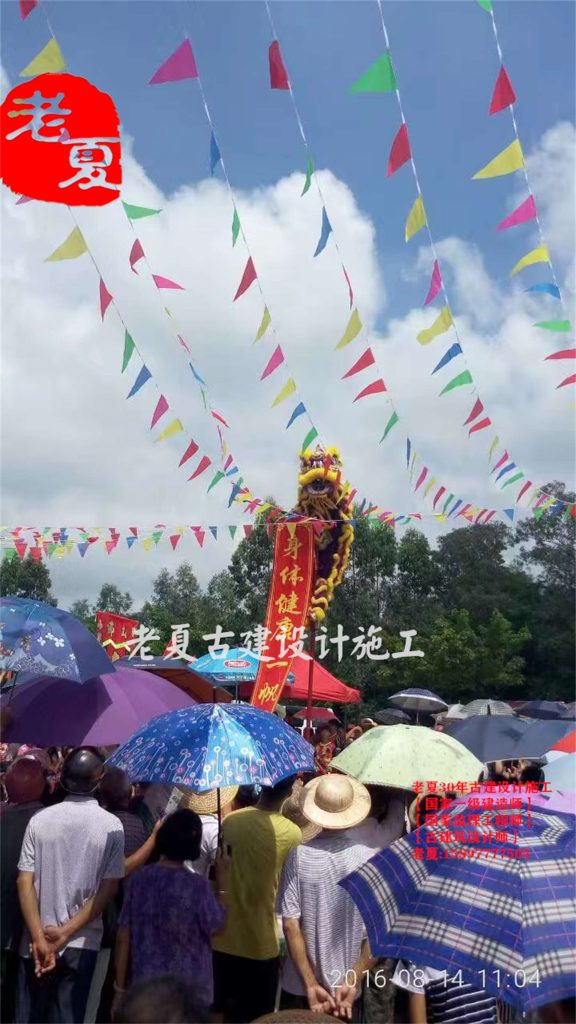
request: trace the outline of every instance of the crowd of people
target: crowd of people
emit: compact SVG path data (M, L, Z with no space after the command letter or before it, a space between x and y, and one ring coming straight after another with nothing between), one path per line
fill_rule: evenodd
M321 726L315 737L315 777L287 778L271 788L229 786L217 794L133 783L122 770L105 765L106 750L2 748L1 868L2 872L2 1021L6 1024L127 1022L131 1024L217 1021L246 1024L282 1009L298 1021L303 1010L313 1011L318 1021L328 1018L351 1021L486 1024L507 1020L576 1020L573 1003L544 1010L534 1018L515 1017L489 994L470 985L450 986L440 982L441 973L424 965L372 958L360 912L339 882L422 821L421 800L404 791L363 784L349 776L329 771L333 755L377 724L369 718L348 732L337 719ZM537 764L491 764L491 779L542 778Z

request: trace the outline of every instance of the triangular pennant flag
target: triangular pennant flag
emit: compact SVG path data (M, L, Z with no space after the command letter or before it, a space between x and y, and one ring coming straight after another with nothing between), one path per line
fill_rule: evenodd
M287 90L290 88L288 76L282 57L278 40L274 40L270 45L269 50L269 61L270 83L272 89Z
M153 274L152 276L155 283L158 289L166 289L185 290L182 286L165 277Z
M88 550L89 546L88 542L77 543L77 548L82 558L83 557L84 557L87 550Z
M237 530L237 526L231 525L228 527L230 534L231 538L234 539Z
M436 297L442 286L442 280L439 265L437 259L434 262L430 285L428 293L423 305L426 306L432 302Z
M489 463L492 457L492 456L495 449L498 445L500 440L498 436L495 436L490 446L488 459ZM507 459L507 453L505 457Z
M288 429L297 418L306 412L305 405L301 402L296 406L289 420L285 429Z
M389 156L387 170L387 177L391 176L411 158L411 152L407 126L404 122L399 129L393 141Z
M179 534L174 534L176 535L171 535L169 538L173 550L175 550L177 545L181 539L181 535Z
M16 540L14 546L21 560L23 560L27 549L27 543L22 540Z
M420 194L413 204L408 215L405 226L405 240L407 242L420 230L427 224L427 220L422 197Z
M560 350L546 357L546 360L569 359L576 359L576 348L569 349Z
M324 206L322 209L322 215L321 234L314 253L314 257L318 256L324 249L326 245L329 235L333 231Z
M161 417L168 411L169 407L168 403L164 395L161 394L152 417L151 425L150 429L152 429Z
M342 265L343 274L347 283L349 294L349 306L351 310L353 306L354 298L353 291L349 276L345 267Z
M449 306L445 305L440 312L430 328L425 329L419 332L417 336L418 342L422 345L428 344L436 337L449 330L453 323L453 318Z
M233 301L236 301L241 295L245 293L252 283L256 280L257 275L251 256L248 260Z
M509 518L511 522L514 522L514 517L515 509L513 508L506 508L508 509L503 509L503 513Z
M531 265L542 262L546 262L550 263L549 251L546 245L542 245L532 250L519 260L511 271L510 276L513 276L521 270Z
M149 84L156 84L198 78L198 71L190 42L187 38L162 64L150 80Z
M218 528L215 526L211 526L208 528L215 540L217 540L218 536Z
M556 332L570 332L572 327L570 320L553 320L551 321L542 321L534 324L533 326Z
M356 307L351 314L345 331L342 337L336 346L336 350L344 348L356 338L362 329L363 325L359 314Z
M385 439L394 426L398 423L399 419L398 414L394 411L391 416L386 426L382 437L379 443L382 443Z
M516 100L516 96L508 75L503 65L502 65L499 72L494 89L489 109L489 114L492 115L512 105Z
M217 165L221 160L221 154L214 134L212 131L210 139L210 172L212 176Z
M162 211L156 209L141 207L129 204L122 201L122 204L129 219L134 220L158 214Z
M188 362L192 373L197 382L201 385L206 386L203 380L196 370L191 362ZM187 345L184 345L188 352L190 351Z
M514 211L498 224L496 230L500 231L526 222L536 218L537 214L535 202L533 195L529 195Z
M123 373L128 365L135 348L134 342L127 330L125 332L124 347L121 373Z
M516 499L516 503L518 503L526 492L532 485L532 481L526 481L519 492Z
M524 290L527 292L531 292L546 293L558 299L562 297L559 289L554 283L537 283Z
M384 381L379 379L367 386L352 400L355 402L363 398L371 395L386 392L386 387Z
M240 221L238 213L235 207L234 208L232 226L232 246L234 247L238 238L240 230Z
M129 398L136 394L151 377L151 373L145 365L143 365L127 397Z
M563 387L567 385L576 383L576 373L564 379L557 387L556 390Z
M472 422L484 409L482 401L478 398L477 398L469 415L463 425L465 426Z
M347 379L364 370L375 363L375 359L371 349L369 347L363 354L343 376L342 379Z
M465 370L450 381L440 393L440 396L454 389L467 384L472 384L473 380L469 370Z
M152 548L153 541L151 537L148 537L143 539L142 544L144 548L144 550L148 551Z
M11 561L15 557L16 553L15 548L8 548L4 550L3 557L5 561Z
M209 492L224 478L225 474L222 470L218 470L212 479L207 489L207 493Z
M505 466L500 470L495 479L497 481L503 476L510 472L516 468L516 464L512 462L509 465Z
M510 145L503 150L484 167L480 171L473 175L473 180L484 179L507 175L515 172L521 169L524 165L524 159L523 154L519 140L515 139Z
M129 260L130 266L133 272L137 273L134 268L136 263L145 256L142 246L139 240L137 238L134 242L130 252Z
M245 524L243 527L244 533L246 538L249 538L251 534L253 529L253 525L251 524Z
M21 18L25 20L34 8L37 6L38 0L19 0Z
M262 338L271 322L271 317L267 306L265 306L260 325L254 343L258 341Z
M314 172L314 167L312 159L308 153L307 162L306 175L304 184L303 189L301 193L301 198L305 195L309 189L312 181L312 177Z
M437 492L434 499L433 503L433 507L434 509L437 503L445 492L446 488L442 485Z
M211 413L212 417L222 424L224 426L230 430L230 426L228 423L220 413L212 409Z
M477 0L478 5L483 9L488 12L492 12L492 0Z
M485 417L472 426L469 431L469 437L472 433L477 432L491 425L491 421L489 417Z
M26 78L34 77L46 73L54 73L65 71L66 65L63 55L57 40L53 37L49 41L30 63L21 71L19 77Z
M366 71L364 75L353 84L349 91L351 94L362 93L377 93L390 92L397 89L397 85L391 61L390 55L386 52Z
M131 548L133 544L137 542L137 537L135 536L130 536L125 538L129 549Z
M408 466L410 462L411 448L411 442L409 438L407 438L406 445L406 464L408 468Z
M276 407L288 397L296 391L296 384L292 377L290 377L287 382L272 403L272 408Z
M514 474L515 475L506 481L502 488L503 489L516 482L524 476L524 472L520 471L518 473Z
M492 474L494 472L508 461L509 456L506 450L498 461L491 470Z
M211 463L211 459L207 456L202 456L200 461L194 472L188 479L190 481L200 476L208 467Z
M113 299L112 295L109 293L103 280L100 277L99 288L99 293L101 317L103 319L108 308Z
M425 479L428 472L428 468L424 467L421 472L419 476L415 488L416 492Z
M437 479L434 475L429 481L427 484L425 489L422 496L426 497L429 492L437 481Z
M316 428L312 427L306 436L303 442L302 447L303 451L307 450L313 440L318 437L318 432Z
M45 262L66 260L67 259L73 259L78 257L87 251L87 246L83 236L79 228L76 226L66 239L49 257L45 258Z
M459 343L454 343L447 351L431 373L434 374L445 366L454 358L463 353Z
M274 351L263 372L260 379L262 381L277 369L284 361L284 355L279 344Z

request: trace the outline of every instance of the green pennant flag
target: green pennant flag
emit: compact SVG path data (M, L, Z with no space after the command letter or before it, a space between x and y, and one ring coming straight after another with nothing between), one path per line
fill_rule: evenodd
M541 506L540 507L533 509L533 514L535 519L539 520L542 516L546 510L546 509Z
M318 437L318 432L315 427L312 427L306 436L302 445L302 450L304 451L307 449L314 439Z
M465 370L450 381L441 392L440 396L456 388L468 383L472 384L473 380L469 370Z
M570 320L553 320L551 321L544 321L534 324L534 326L552 331L561 332L569 332L572 326Z
M313 160L309 154L307 161L306 177L304 185L301 195L302 198L306 194L310 187L314 170Z
M225 476L224 471L218 470L214 476L208 488L207 493L221 481Z
M375 62L368 70L349 90L351 94L358 93L378 93L394 91L397 87L397 84L389 53L386 53Z
M160 210L148 208L132 205L122 202L122 204L128 217L132 220L134 220L158 214L162 211Z
M238 213L235 207L234 209L233 219L232 226L232 246L234 247L238 238L240 230L240 221Z
M50 542L48 542L48 557L51 558L57 546L56 543Z
M454 493L451 493L447 499L443 507L442 512L443 516L446 512L446 510L452 501L454 497Z
M207 404L206 395L203 389L201 387L201 393L204 406L204 407L207 411Z
M492 0L477 0L477 2L481 8L488 12L492 12Z
M11 561L15 557L16 553L16 548L5 548L3 555L4 560Z
M503 484L502 489L516 482L521 479L525 474L521 471L516 473Z
M229 526L228 528L232 539L234 539L237 530L237 526Z
M152 538L155 544L158 544L162 536L163 532L164 531L156 531L152 533Z
M127 330L125 332L124 347L122 367L122 374L128 366L131 357L135 348L135 344Z
M379 443L382 443L385 439L390 431L396 424L399 420L399 415L395 412L393 412L387 424L383 435Z

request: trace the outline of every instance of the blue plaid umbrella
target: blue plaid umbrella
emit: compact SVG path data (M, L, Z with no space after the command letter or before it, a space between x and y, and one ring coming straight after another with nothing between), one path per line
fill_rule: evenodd
M314 770L314 749L297 732L274 715L246 704L204 704L160 715L136 732L113 754L108 763L125 770L133 780L149 781L189 786L199 793L234 784L272 786L283 779L301 772Z
M447 979L458 977L525 1011L574 994L576 901L574 886L576 817L554 811L533 808L528 821L527 807L522 807L522 825L517 828L518 842L506 841L490 847L482 839L494 830L494 810L481 811L473 833L480 835L480 843L468 842L468 831L461 842L452 819L463 812L458 805L448 812L451 823L423 827L394 843L341 882L355 902L365 923L373 955L405 958L416 964L447 972ZM514 854L520 849L526 855L520 859ZM435 851L433 859L427 859L429 850Z
M74 616L64 610L36 601L8 596L0 599L0 670L18 673L18 682L26 681L35 676L55 676L81 683L98 675L114 672L114 666L97 640Z

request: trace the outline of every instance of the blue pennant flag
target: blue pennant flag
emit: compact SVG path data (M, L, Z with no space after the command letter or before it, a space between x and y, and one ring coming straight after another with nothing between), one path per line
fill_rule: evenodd
M219 162L221 162L221 156L219 148L214 135L212 132L210 142L210 172L212 176L216 167Z
M137 538L134 536L128 536L127 538L126 536L126 541L129 548L136 542Z
M496 481L516 467L516 465L512 462L499 471L496 477Z
M434 374L449 363L454 358L458 355L462 354L462 350L459 343L454 343L447 351L432 372Z
M332 227L328 218L325 208L323 206L322 211L322 222L320 238L313 256L315 257L320 254L324 250L329 236L332 231Z
M89 546L88 542L77 543L77 547L81 557L84 557L85 553Z
M228 477L238 472L238 467L234 465L231 469L226 472L226 476Z
M288 429L298 417L305 413L306 411L304 404L301 401L296 407L293 412L288 423L287 424L286 429Z
M152 376L147 367L143 365L127 397L129 398L136 394L142 387Z
M462 504L462 499L458 499L450 510L450 511L447 516L451 516Z
M406 460L407 466L409 466L411 453L411 443L410 439L407 439L406 446Z
M243 478L240 478L239 480L233 483L231 490L230 497L228 503L228 507L231 507L235 499L239 493L243 485Z
M215 526L211 526L210 525L209 530L215 539L217 539L218 533L218 528Z
M507 515L509 519L513 522L514 520L515 509L513 508L506 508L508 509L503 509L503 512Z
M540 283L533 285L526 290L526 292L542 292L547 293L558 299L561 298L560 290L554 283Z
M192 363L190 361L189 365L194 376L198 383L205 386L207 385L205 383L199 374L197 372L194 367Z

